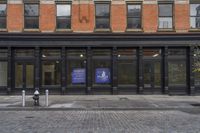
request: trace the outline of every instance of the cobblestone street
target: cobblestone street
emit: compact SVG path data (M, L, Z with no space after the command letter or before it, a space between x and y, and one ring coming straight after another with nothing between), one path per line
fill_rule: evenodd
M199 124L200 122L200 112L193 113L185 111L174 110L174 111L167 110L163 111L155 110L141 110L139 111L0 111L0 132L3 133L112 133L110 132L117 133L200 133L200 128Z

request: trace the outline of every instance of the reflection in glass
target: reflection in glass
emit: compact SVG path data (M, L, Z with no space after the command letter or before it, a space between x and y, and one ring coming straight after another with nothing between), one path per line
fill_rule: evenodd
M23 64L16 63L15 66L15 87L18 88L23 88Z
M82 58L86 58L86 50L78 49L70 49L68 50L67 51L67 56L68 58L73 57Z
M0 30L2 28L6 28L6 4L0 4Z
M118 49L117 54L118 52L118 58L129 58L130 57L131 58L136 57L136 53L137 55L136 50L137 49L132 49L128 48L130 49Z
M169 85L186 85L186 65L185 61L169 61L168 64L168 71L169 81Z
M127 28L133 28L137 29L141 28L141 5L135 4L137 5L130 4L129 6L128 4L128 9L127 24Z
M190 27L193 28L200 28L200 4L190 4Z
M128 60L119 60L118 63L118 84L121 85L134 85L132 84L136 85L137 84L136 81L137 83L136 78L137 77L136 70L137 66L136 65L136 61Z
M43 58L48 57L61 57L61 50L57 49L43 49L42 52L42 56Z
M7 86L7 62L0 62L0 86Z
M0 58L3 57L7 57L8 55L8 50L6 49L0 49Z
M94 49L93 52L93 56L95 57L102 56L106 56L110 57L111 55L111 50L107 49Z
M172 13L173 9L172 10L173 6L172 4L159 4L159 28L164 29L169 29L173 28L173 24L172 20L173 22L172 17L173 17Z
M61 68L60 61L43 61L42 64L42 85L60 85L61 81L60 83L61 77Z
M67 4L68 5L64 4L57 4L57 18L56 22L57 20L56 24L57 22L56 26L57 24L57 29L70 29L71 27L71 5Z
M37 4L25 4L24 13L25 17L24 18L25 23L24 21L24 27L28 29L38 29L39 27L39 5Z
M34 50L32 49L19 49L15 50L15 56L18 57L33 57L34 55Z
M96 13L95 11L96 15L96 28L102 28L106 29L110 28L110 4L96 4Z
M153 59L156 57L160 57L161 55L161 49L144 49L143 52L144 57L149 57Z

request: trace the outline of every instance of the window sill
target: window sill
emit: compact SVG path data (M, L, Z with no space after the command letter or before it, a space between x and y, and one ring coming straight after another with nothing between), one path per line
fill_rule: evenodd
M200 32L200 29L190 29L189 32Z
M109 29L96 29L93 31L98 32L111 32L111 30Z
M56 29L56 32L72 32L72 29Z
M175 32L175 30L173 29L159 29L156 31L161 32Z
M38 29L24 29L24 32L40 32L40 30Z
M126 32L143 32L143 30L141 29L126 29Z
M0 29L0 32L7 32L7 29Z

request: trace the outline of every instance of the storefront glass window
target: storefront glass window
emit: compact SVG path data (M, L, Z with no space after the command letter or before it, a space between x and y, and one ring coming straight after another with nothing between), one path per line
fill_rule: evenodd
M0 61L0 86L7 86L7 62L4 62Z

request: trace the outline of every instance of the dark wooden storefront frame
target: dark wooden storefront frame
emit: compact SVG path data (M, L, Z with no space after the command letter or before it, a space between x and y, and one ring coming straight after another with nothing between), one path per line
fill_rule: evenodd
M7 90L8 94L12 94L13 85L12 82L14 78L12 74L13 73L12 64L13 60L12 49L29 47L35 49L35 89L39 89L41 86L41 75L40 77L41 69L41 60L40 56L41 52L41 48L60 48L62 52L61 53L62 70L61 77L61 87L59 92L62 94L65 94L67 88L66 81L66 72L65 68L66 62L66 57L65 52L66 48L74 47L79 48L85 48L87 56L87 69L86 94L92 94L92 76L90 71L91 69L91 62L92 54L91 49L96 48L112 48L112 57L111 61L112 73L112 77L111 94L118 94L117 79L117 71L116 67L117 59L117 48L137 48L138 54L138 69L138 79L137 94L143 94L144 87L143 86L143 52L142 54L143 48L159 48L163 49L163 63L163 77L161 77L163 81L162 86L163 94L169 94L170 89L168 85L168 48L173 48L177 47L182 48L187 48L187 54L187 83L186 94L193 95L195 94L194 78L194 74L192 68L193 64L193 60L194 46L197 42L200 42L200 34L196 33L180 34L142 34L144 33L135 34L131 33L127 34L113 34L109 33L101 34L78 34L74 33L68 34L54 33L50 34L40 33L0 33L0 48L8 48L8 59L7 57L8 65L8 81Z

